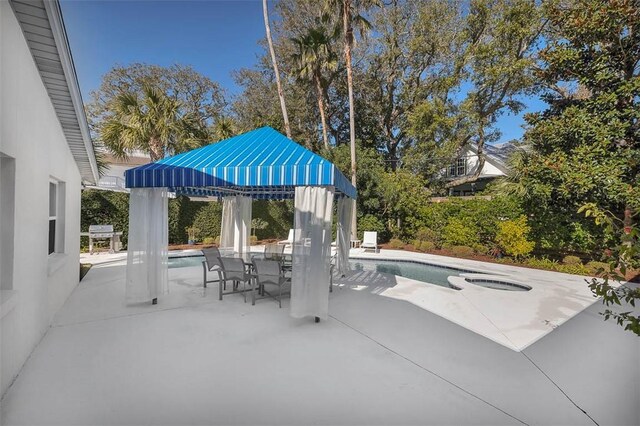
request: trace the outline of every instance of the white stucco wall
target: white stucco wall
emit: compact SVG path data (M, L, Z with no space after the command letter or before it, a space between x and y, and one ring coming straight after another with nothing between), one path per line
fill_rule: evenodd
M15 158L15 200L14 257L12 309L2 313L0 343L0 393L4 393L48 328L54 314L58 311L78 282L79 266L80 194L81 181L78 169L69 149L51 102L10 5L5 1L0 1L0 152ZM64 253L48 256L48 209L50 176L66 183Z

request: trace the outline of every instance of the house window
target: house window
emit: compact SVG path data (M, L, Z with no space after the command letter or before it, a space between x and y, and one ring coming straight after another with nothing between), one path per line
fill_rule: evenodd
M15 233L14 227L15 209L15 159L0 153L0 290L13 290L14 243Z
M467 172L467 159L463 157L458 159L449 166L448 173L450 177L464 176Z
M48 254L59 253L64 253L64 218L65 186L64 182L54 180L49 181L49 217L48 240Z
M458 158L457 161L457 175L460 176L466 175L466 158Z

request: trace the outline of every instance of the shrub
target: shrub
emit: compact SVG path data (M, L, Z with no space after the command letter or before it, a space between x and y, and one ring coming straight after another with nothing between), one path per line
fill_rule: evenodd
M358 238L362 240L365 231L374 231L378 233L378 243L386 241L386 229L383 223L374 215L366 214L358 219L357 229L358 231Z
M422 241L420 244L420 250L425 251L425 252L432 251L436 249L436 245L433 242L429 241Z
M530 229L526 217L523 215L518 218L513 220L507 220L498 224L498 231L496 237L496 242L506 254L518 258L529 254L535 246L535 243L527 239Z
M168 234L170 244L183 244L187 242L188 236L185 228L194 227L201 230L200 238L215 237L220 234L220 230L222 207L221 203L205 201L193 201L184 196L178 196L168 201ZM87 231L90 224L113 224L115 229L124 233L120 240L126 248L128 236L128 220L129 194L114 192L88 189L81 192L81 231ZM261 200L255 200L252 207L253 219L263 227L263 221L269 224L262 229L256 229L255 233L259 239L276 238L286 236L293 223L293 202L289 200L283 201ZM88 238L83 238L81 242L83 247L88 247Z
M176 198L168 200L168 221L169 243L174 244L182 244L187 242L187 234L184 229L194 224L194 219L199 210L209 203L198 201L191 201L187 196L177 196Z
M570 255L563 257L563 263L566 265L582 265L582 262L580 258L576 256Z
M122 231L121 242L125 248L128 240L128 227L129 193L114 192L99 190L83 190L81 194L81 231L87 232L90 225L95 224L112 224L115 231ZM82 238L81 242L84 247L88 247L88 238Z
M609 271L609 264L605 262L593 261L589 261L585 266L591 275L592 274L598 274L604 271Z
M270 239L283 239L288 236L289 229L293 227L293 202L290 200L253 200L252 215L253 220L260 219L268 224L265 228L255 230L255 234L259 240Z
M220 233L222 210L222 204L217 202L198 202L203 204L194 216L193 226L200 229L200 235L203 237L214 237Z
M216 239L212 237L205 237L203 240L203 244L206 245L212 245L216 243Z
M525 262L525 264L531 267L540 269L553 270L557 270L558 266L557 262L544 257L542 258L534 258L532 257Z
M581 264L560 264L556 266L556 271L570 274L583 275L589 275L590 271L587 267Z
M397 239L391 239L389 243L389 246L392 248L396 249L400 249L404 247L405 245L401 240Z
M462 220L456 217L450 217L446 225L443 229L442 234L443 241L454 246L471 245L479 243L478 232L473 224L466 223Z
M475 244L471 246L476 253L484 255L489 253L489 249L487 246L480 244Z
M436 245L440 240L440 238L438 234L433 230L429 228L421 228L420 230L416 232L416 239L420 240L421 241L428 241L432 242Z
M442 236L443 229L447 224L449 219L455 217L468 227L472 227L476 232L476 239L484 245L494 241L498 229L498 225L501 221L518 218L523 212L520 200L511 196L494 196L489 200L481 198L459 199L452 197L445 202L437 203L429 203L421 207L419 214L420 227L428 228L434 231L438 237ZM462 242L463 245L469 245L469 242ZM438 245L439 241L433 241Z
M461 245L457 245L450 248L451 251L454 255L462 257L466 257L474 255L474 251L472 247Z
M257 236L252 235L249 237L250 245L256 245L258 241L258 240Z

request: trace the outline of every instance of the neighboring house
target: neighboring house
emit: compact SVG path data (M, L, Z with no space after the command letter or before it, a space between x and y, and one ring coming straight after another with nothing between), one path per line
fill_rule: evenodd
M76 75L58 2L34 0L25 1L3 0L0 4L0 322L1 331L0 376L0 393L4 394L29 356L48 329L56 312L60 309L79 281L80 222L80 192L83 184L94 184L98 178L96 163Z
M475 182L458 185L449 189L449 195L454 196L469 196L485 189L488 183L498 177L505 176L508 170L506 163L509 156L517 147L514 143L510 142L498 145L488 145L484 147L486 158L484 166ZM470 147L460 156L444 171L447 180L453 180L461 177L475 174L479 165L479 160L476 147Z
M126 170L151 162L149 155L139 151L131 152L127 159L119 159L110 154L106 153L104 155L104 159L108 166L107 170L103 174L95 186L93 185L88 186L88 188L93 188L121 192L126 192L130 191L125 186L125 181L124 174Z

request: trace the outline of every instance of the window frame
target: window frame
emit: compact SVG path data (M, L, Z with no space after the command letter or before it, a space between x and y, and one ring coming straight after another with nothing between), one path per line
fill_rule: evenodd
M463 176L467 174L467 161L466 157L459 157L457 160L456 164L456 168L457 176ZM462 173L460 173L461 167L462 169Z
M65 251L65 205L66 189L65 182L50 176L49 183L49 201L48 224L48 238L47 242L48 246L48 256L52 256L58 254L63 254ZM53 231L53 242L50 238ZM54 199L52 205L52 194ZM52 226L52 221L54 222Z
M48 254L49 256L56 253L57 231L58 203L58 181L53 179L49 179L49 195L48 238ZM51 234L53 231L53 239ZM52 221L54 222L52 228Z

